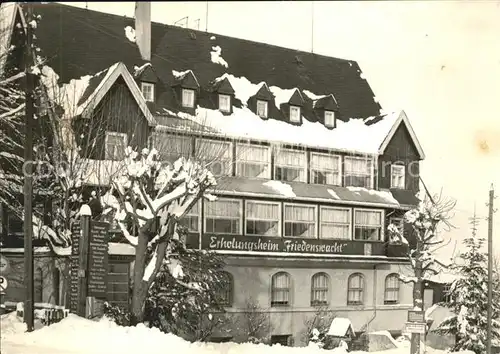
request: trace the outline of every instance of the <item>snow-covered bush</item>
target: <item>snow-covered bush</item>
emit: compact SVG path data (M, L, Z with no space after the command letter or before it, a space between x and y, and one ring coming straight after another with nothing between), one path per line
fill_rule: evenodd
M495 282L493 289L493 302L488 305L487 290L488 286L487 255L482 250L485 240L476 236L474 231L472 236L464 240L465 250L460 256L460 263L452 266L461 276L453 282L448 294L450 300L441 304L451 309L454 315L444 320L435 331L440 334L450 334L455 336L456 340L453 350L470 350L477 354L485 353L487 336L487 310L490 305L493 311L492 322L493 327L492 334L494 341L500 341L500 294L498 281L496 276L493 278Z
M170 262L180 262L182 266L182 281L199 284L196 289L183 286L178 283L168 268L170 264L164 263L157 274L154 282L149 291L146 302L145 321L149 323L150 327L156 327L165 332L172 333L191 341L206 341L214 330L222 324L220 316L224 311L220 297L221 292L228 287L227 279L222 271L224 266L223 258L214 252L186 249L184 243L177 241L172 241L173 246L172 253L176 255L170 258ZM185 230L179 226L181 237Z
M336 316L334 312L327 306L321 306L315 308L314 314L305 321L305 331L306 341L309 343L314 343L321 348L325 347L325 343L326 335L330 328L332 321Z

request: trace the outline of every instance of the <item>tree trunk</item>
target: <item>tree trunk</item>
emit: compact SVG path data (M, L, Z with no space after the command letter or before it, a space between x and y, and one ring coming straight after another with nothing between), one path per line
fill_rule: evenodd
M134 280L133 287L131 310L131 325L134 325L143 322L144 318L144 307L147 294L147 288L143 281L144 272L146 264L146 255L148 242L148 238L144 231L140 229L138 237L138 242L136 249L134 268L133 273L134 273L133 280Z
M415 276L417 280L414 284L413 291L413 300L414 310L418 309L419 311L423 311L423 307L422 288L423 284L422 275L422 262L417 259L415 263ZM421 351L420 344L422 339L421 337L422 335L418 333L412 333L410 353L413 354L419 354Z

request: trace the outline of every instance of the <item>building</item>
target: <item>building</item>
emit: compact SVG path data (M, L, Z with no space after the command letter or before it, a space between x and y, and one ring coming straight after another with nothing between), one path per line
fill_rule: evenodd
M227 312L242 316L250 298L269 314L271 325L270 341L295 345L303 344L304 323L321 305L350 320L356 332L386 329L395 332L401 332L412 304L412 288L398 280L398 274L409 268L400 246L388 243L387 226L392 222L403 228L402 215L419 201L415 197L419 187L419 164L425 156L405 112L383 113L357 62L151 22L149 3L140 2L134 19L54 3L36 4L33 12L42 16L36 34L42 57L47 58L46 78L56 80L66 99L59 104L64 118L71 119L75 140L89 164L98 160L103 168L88 170L87 185L104 185L115 161L121 159L124 145L156 147L165 159L171 161L180 155L193 156L204 161L219 179L215 193L220 197L216 202L201 201L184 220L190 231L187 241L190 247L213 250L225 254L231 286L227 291ZM131 251L124 243L111 244L109 301L127 304ZM214 340L242 339L244 334L234 330L214 334ZM57 289L59 303L64 301L62 281L49 286ZM6 225L4 233L15 232Z

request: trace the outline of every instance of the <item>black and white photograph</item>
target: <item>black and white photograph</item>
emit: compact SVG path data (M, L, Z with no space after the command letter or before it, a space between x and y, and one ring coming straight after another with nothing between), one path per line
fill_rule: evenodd
M397 0L389 1L270 1L2 2L0 6L0 354L137 354L141 353L224 354L495 354L500 353L500 162L500 0Z

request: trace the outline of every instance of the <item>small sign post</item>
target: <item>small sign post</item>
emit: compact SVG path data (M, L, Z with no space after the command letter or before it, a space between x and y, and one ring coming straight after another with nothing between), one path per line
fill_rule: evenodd
M420 311L410 310L408 312L408 322L412 322L425 323L425 315L424 311Z
M407 322L406 325L406 332L411 333L425 334L426 330L426 323L416 322Z

